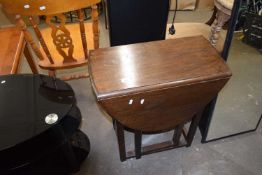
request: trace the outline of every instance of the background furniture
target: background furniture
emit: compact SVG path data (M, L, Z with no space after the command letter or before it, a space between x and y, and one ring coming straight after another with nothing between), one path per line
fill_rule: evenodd
M216 19L217 12L217 8L214 8L214 4L213 0L212 0L210 5L209 1L198 1L197 3L197 7L196 7L198 11L204 10L208 10L208 7L213 4L213 6L212 6L214 11L212 15L209 20L205 23L193 22L178 22L174 23L175 31L176 31L174 35L169 34L168 30L171 26L171 24L168 24L167 26L166 39L173 39L187 37L202 35L203 36L207 39L211 41L210 42L212 45L212 41L210 39L212 35L212 32L209 32L215 27L210 27L214 22ZM213 45L217 50L220 53L222 53L224 46L225 39L226 35L226 31L222 30L221 35L217 34L216 37L216 42L215 46L213 43Z
M213 10L214 6L214 0L178 0L178 9L181 10ZM175 0L171 0L171 3L170 10L174 10L175 8Z
M2 6L0 2L0 17L1 25L10 25L10 23L15 25L16 23L15 19L15 15L14 14L10 14L5 11ZM37 24L41 23L40 22L40 20L38 16L33 16L33 17ZM26 24L29 25L30 25L29 20L28 22L27 18L24 18Z
M191 144L201 116L201 111L216 95L230 78L231 74L228 68L220 57L215 49L202 36L194 37L182 38L174 40L167 40L120 46L95 50L91 53L89 66L91 83L98 101L104 110L114 119L116 133L118 140L120 156L121 161L134 157L139 158L143 155L183 146L190 146ZM171 141L160 144L156 144L142 147L142 134L148 134L165 132L175 129L175 133ZM124 130L132 131L135 135L135 151L127 152L125 146ZM188 133L183 128L186 123L192 121ZM184 142L181 136L182 132L184 137Z
M233 7L234 0L214 0L214 2L216 9L216 19L214 24L211 29L211 33L210 40L211 43L214 47L217 43L217 41L219 37L219 34L224 24L230 19L232 7Z
M155 1L147 0L107 0L107 9L108 13L109 25L110 45L113 46L129 44L157 40L161 40L165 39L166 27L169 9L169 0L153 0Z
M0 165L0 175L18 175L20 174L33 175L37 174L42 175L50 174L63 175L79 170L80 164L89 153L90 146L88 138L78 129L81 121L81 114L76 105L76 100L72 88L66 83L57 79L41 75L8 75L4 76L0 76L0 103L1 107L0 111Z
M247 3L242 3L241 10L239 16L239 21L236 27L236 28L241 27L242 27L244 32L243 31L244 36L243 40L245 43L250 45L258 49L262 55L262 1L258 0L253 0L255 1L244 1ZM241 24L241 20L242 18L242 22ZM242 24L243 26L240 25Z
M197 5L196 5L198 10L213 10L214 8L214 0L197 0Z
M197 0L178 0L178 7L177 5L178 10L193 10L195 9L197 4ZM175 8L176 2L175 0L171 0L170 10L174 10Z
M77 1L67 0L56 1L56 3L50 0L44 2L38 1L33 1L28 4L22 1L13 1L3 0L1 3L7 12L13 14L17 14L17 23L20 28L24 32L25 38L31 46L39 60L39 66L44 69L49 70L49 76L55 76L55 71L61 69L66 69L83 66L87 64L88 51L99 47L98 14L96 4L100 2L100 0ZM73 25L65 25L65 19L64 12L72 11L73 10L78 10L79 20L79 26ZM50 29L46 29L40 30L31 16L36 15L46 15L46 22ZM37 38L40 42L41 48L35 43L32 36L26 26L23 20L19 15L28 16L29 20L33 27ZM92 6L92 24L90 25L84 23L84 15L81 8ZM67 80L75 78L87 77L88 75L87 70L85 73L63 77L60 78ZM54 24L51 19L55 16L61 20L60 24ZM86 32L86 28L91 32ZM86 35L88 39L86 41Z
M24 53L25 58L26 58L33 73L37 74L38 72L30 51L24 37L24 35L18 28L14 27L6 27L8 28L4 28L0 29L0 36L1 40L0 46L1 44L0 51L0 75L15 74L17 73L19 67L19 63Z
M204 37L208 40L209 40L211 34L210 29L210 25L209 25L205 23L194 23L189 22L187 23L176 23L174 24L176 31L175 35L170 35L167 30L166 39L173 39L187 37L198 36L200 35ZM221 31L223 32L223 35L220 35L216 45L214 46L219 53L222 53L224 47L225 37L223 36L226 36L225 31ZM168 30L172 24L168 24L167 27Z

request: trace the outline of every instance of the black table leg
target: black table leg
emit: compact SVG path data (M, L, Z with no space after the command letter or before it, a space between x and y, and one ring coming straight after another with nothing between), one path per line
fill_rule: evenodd
M114 129L115 127L118 143L119 149L120 159L121 161L125 161L126 159L126 150L125 145L124 130L124 126L120 123L117 121L115 121L115 125Z
M173 140L173 144L177 146L178 144L179 146L180 139L182 132L184 124L181 124L177 126L174 131Z
M192 142L196 132L198 125L202 115L202 112L201 112L197 114L193 117L191 124L190 123L190 127L187 135L186 141L187 139L187 147L191 146Z
M140 131L135 131L134 136L135 134L135 153L136 159L140 159L142 154L141 155L142 140L142 132Z
M70 170L70 171L75 172L79 171L80 169L80 164L77 159L72 147L72 146L68 140L67 143L64 144L64 146L62 146L62 150L64 154L66 160L68 164L68 166Z

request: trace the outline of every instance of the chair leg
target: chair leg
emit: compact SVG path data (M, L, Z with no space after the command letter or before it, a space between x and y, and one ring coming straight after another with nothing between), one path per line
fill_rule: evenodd
M230 16L226 14L219 10L217 12L215 24L211 27L211 31L210 42L213 46L216 46L217 42L219 38L219 34L224 24L229 20Z
M95 5L93 6L92 7L92 11L91 16L92 14L93 28L93 33L94 49L98 49L99 47L99 33L98 18L98 13L97 6Z
M28 47L28 46L27 42L25 45L24 52L24 56L25 56L28 63L33 73L33 74L37 74L39 73L35 63L33 59L33 57Z
M49 70L48 72L49 76L54 77L56 77L56 71L54 70Z
M135 153L136 159L140 159L142 155L141 151L142 147L142 135L141 131L135 131L134 136L135 134Z
M120 158L120 159L122 162L126 160L126 150L125 145L124 130L124 126L120 123L117 121L115 121L115 125L114 129L115 127L117 137L119 150Z

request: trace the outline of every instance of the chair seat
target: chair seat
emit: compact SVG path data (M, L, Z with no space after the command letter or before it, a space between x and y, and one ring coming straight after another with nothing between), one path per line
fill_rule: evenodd
M234 2L234 0L215 0L216 3L218 3L224 7L230 10L232 10Z
M54 64L50 63L45 55L43 50L40 46L40 50L43 54L46 57L44 61L39 61L39 66L44 69L65 69L75 67L77 67L81 65L87 64L87 60L86 60L84 55L82 43L79 26L79 23L75 23L73 24L65 24L66 28L70 31L70 35L73 41L74 49L73 54L73 58L77 60L76 62L64 63L63 62L63 58L58 52L55 45L54 44L51 35L52 30L48 27L41 30L42 35L51 54ZM92 29L92 23L85 23L85 25L87 44L88 50L94 50L93 34ZM67 50L65 50L66 52L67 54Z
M211 33L210 32L211 29L210 26L203 23L176 23L174 24L176 31L175 35L170 35L168 31L169 27L170 29L171 24L168 24L167 26L166 39L170 39L179 38L196 36L200 35L204 36L208 41ZM218 52L222 52L224 45L225 38L226 36L226 32L222 31L221 30L221 34L217 44L215 47Z
M85 59L81 60L78 60L74 62L62 63L63 62L59 63L56 63L52 64L45 60L43 61L39 61L39 63L38 63L41 68L44 69L48 70L57 69L57 70L60 69L68 69L78 67L84 65L88 64L87 63L87 60Z

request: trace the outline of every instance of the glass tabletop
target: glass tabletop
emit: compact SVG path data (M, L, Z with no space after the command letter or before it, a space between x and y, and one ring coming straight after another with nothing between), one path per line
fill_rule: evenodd
M0 147L0 151L14 146L42 133L58 123L70 110L75 103L75 97L74 92L68 84L58 79L49 77L42 75L7 75L5 76L0 76Z

